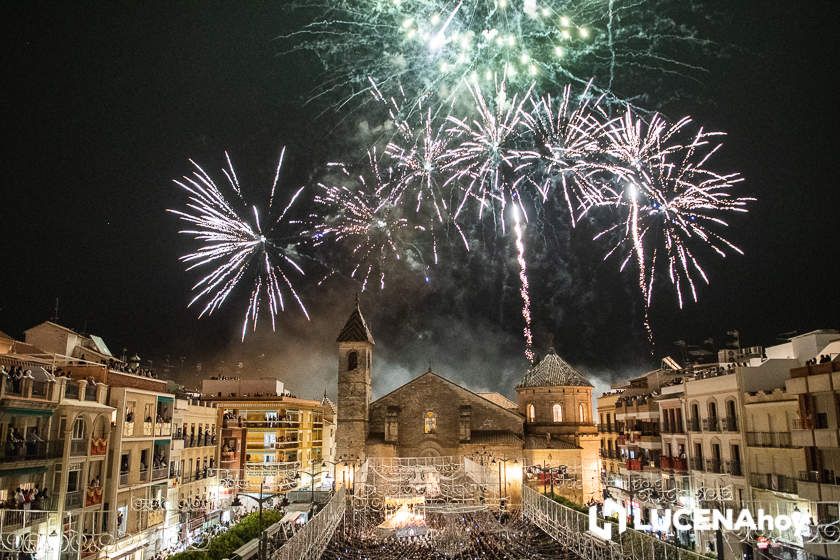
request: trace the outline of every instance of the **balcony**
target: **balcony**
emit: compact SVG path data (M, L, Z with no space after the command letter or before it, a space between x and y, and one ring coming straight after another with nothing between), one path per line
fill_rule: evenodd
M660 459L660 468L664 470L685 471L687 470L687 463L686 459L682 458L662 456Z
M146 436L153 436L154 434L154 423L150 421L144 421L143 424L143 435Z
M90 454L94 456L101 456L106 455L107 451L107 440L104 439L104 437L94 437L91 442L91 450Z
M714 473L718 474L722 474L722 462L718 459L707 459L705 467L706 472Z
M8 442L4 445L0 447L0 461L7 461L11 462L18 461L41 460L56 458L62 455L63 442L59 441L40 441L38 442Z
M88 383L85 388L85 401L96 402L97 400L97 386L92 384Z
M120 486L127 486L129 482L129 473L127 472L120 472L119 478L119 482Z
M834 471L828 470L819 471L813 470L811 471L801 471L799 474L799 480L797 486L797 492L800 498L813 501L834 502L840 501L840 478L835 475Z
M691 469L694 470L703 471L704 469L704 462L702 458L692 458L690 462Z
M692 418L688 420L688 431L693 432L700 432L700 422L699 418Z
M234 449L234 451L221 451L221 462L231 462L236 461L237 457L237 453Z
M122 426L122 437L133 437L135 428L134 423L135 422L126 420Z
M152 469L152 480L159 480L168 478L169 471L169 467L164 467L160 468Z
M727 432L738 432L738 423L736 417L728 417L720 419L720 431Z
M797 479L783 475L779 475L768 473L754 473L750 475L750 485L755 488L782 492L794 494L798 493Z
M66 381L65 387L64 398L67 399L72 399L79 400L80 391L78 383L70 381Z
M86 456L88 453L88 448L86 439L72 439L70 443L70 455L73 457Z
M148 482L149 478L149 471L150 470L146 469L144 470L140 470L138 479L140 483Z
M641 459L627 459L625 465L625 469L633 471L642 471L642 463Z
M76 509L82 506L81 492L77 491L70 492L68 491L66 495L65 504L65 509Z
M710 417L703 420L703 431L712 432L716 432L720 431L720 423L718 418L714 417Z
M171 419L167 420L165 419L161 422L156 422L154 428L154 436L170 436L172 431L171 426Z
M791 441L791 434L788 432L747 432L747 445L754 447L793 448Z
M743 476L742 466L740 461L726 461L723 465L723 472L732 476Z
M103 491L101 485L96 487L89 487L86 492L85 497L85 507L88 507L100 504L102 503Z

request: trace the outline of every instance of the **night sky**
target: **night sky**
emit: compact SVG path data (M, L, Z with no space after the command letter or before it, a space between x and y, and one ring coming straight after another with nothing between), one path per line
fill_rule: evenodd
M338 280L318 289L311 280L302 286L314 320L307 324L294 309L282 317L279 333L262 332L240 344L241 306L236 303L210 318L197 320L195 310L186 309L192 279L176 259L191 247L166 209L184 202L170 180L187 172L190 157L217 171L222 165L223 150L229 149L242 175L255 184L268 184L281 145L288 149L287 188L310 182L320 165L334 156L333 115L316 118L320 108L302 103L319 73L305 55L281 57L276 37L296 24L273 2L25 3L5 3L2 17L7 23L2 101L5 138L3 185L3 271L0 275L0 330L22 337L22 330L51 317L58 296L60 323L103 336L116 354L124 347L156 361L186 356L186 363L247 360L283 377L292 389L309 396L334 389L333 341L353 303L354 283ZM835 27L840 10L838 2L726 2L710 37L726 45L726 56L707 60L699 96L669 106L670 113L692 114L709 127L728 131L724 163L747 177L744 189L760 198L745 218L733 220L732 237L747 255L706 261L712 284L700 289L700 302L679 311L670 292L658 295L653 311L658 356L672 351L677 338L698 344L711 335L719 344L726 329L739 328L744 344L773 344L779 333L840 326L839 190L836 178L836 89L831 87L838 53ZM460 291L412 280L392 282L384 293L366 292L361 299L377 339L377 393L428 367L480 389L510 391L524 367L514 270L503 294L470 293L467 273ZM552 336L559 352L592 375L607 378L637 373L651 364L634 307L632 281L616 272L617 262L601 263L601 251L583 242L576 268L563 283L540 287L541 270L553 267L551 262L531 263L537 345L543 349Z

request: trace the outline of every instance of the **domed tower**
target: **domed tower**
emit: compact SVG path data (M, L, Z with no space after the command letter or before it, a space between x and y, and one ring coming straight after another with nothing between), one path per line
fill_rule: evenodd
M516 388L519 412L525 417L526 459L531 464L566 465L581 481L580 494L573 497L583 503L597 496L599 471L597 457L599 441L593 413L592 394L593 385L577 370L565 361L551 348L544 358L526 372Z
M369 417L369 407L371 399L371 381L372 359L374 341L371 333L361 312L357 298L355 306L337 339L338 353L338 391L336 441L336 456L341 460L364 459Z

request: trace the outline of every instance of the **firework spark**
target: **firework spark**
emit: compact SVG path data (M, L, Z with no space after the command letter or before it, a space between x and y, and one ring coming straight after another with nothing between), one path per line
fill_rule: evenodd
M699 130L689 134L690 117L671 125L657 114L646 121L636 116L629 109L623 118L613 122L607 134L610 141L609 154L615 158L614 169L617 178L605 192L605 204L625 209L625 218L598 234L596 238L618 231L621 239L608 251L607 256L627 248L621 267L625 267L630 259L635 259L639 274L638 285L646 308L650 307L657 265L663 262L675 291L679 306L683 307L685 290L690 293L692 300L697 301L697 281L709 282L697 251L704 247L724 258L729 250L742 254L741 250L716 230L729 226L721 215L746 212L750 197L736 197L731 192L734 185L743 180L738 173L722 174L707 168L708 161L723 145L715 140L724 133Z
M312 229L310 233L316 246L329 241L350 246L354 263L350 276L360 281L362 292L366 289L371 275L378 276L380 289L384 289L386 269L390 261L400 261L404 253L403 240L415 232L426 230L421 226L415 225L405 218L395 190L396 181L390 169L381 170L376 154L373 150L369 155L369 173L353 177L344 164L329 164L333 168L339 170L344 179L334 182L318 184L320 191L315 198L316 205L320 207L320 211L312 215ZM345 184L348 178L356 182L352 187Z
M201 245L197 250L181 257L188 270L210 268L209 272L191 288L197 293L190 302L190 306L203 299L207 299L198 317L210 315L220 307L240 284L251 283L251 289L243 320L242 333L243 341L250 325L255 330L260 315L265 305L274 330L278 313L285 310L287 292L295 301L308 319L308 313L286 271L292 271L303 276L303 271L293 258L296 254L296 245L287 231L291 222L287 218L289 211L303 189L294 192L285 206L278 210L274 206L276 191L285 152L285 147L281 152L274 176L266 209L266 222L261 222L259 208L255 205L246 203L231 159L225 151L227 167L221 171L235 196L235 201L228 200L220 187L201 166L192 160L193 172L173 181L189 194L185 210L168 210L191 227L179 232L192 238Z
M519 156L521 163L516 173L525 174L528 182L536 186L544 203L553 189L560 188L567 206L573 228L577 219L600 200L600 190L590 178L592 172L599 173L601 169L600 159L603 154L600 141L604 133L604 123L609 122L600 104L603 96L593 96L588 86L581 94L578 101L572 100L572 86L566 86L560 99L550 95L530 100L531 109L522 111L522 124L530 135L531 146L522 150Z
M693 4L682 13L664 0L515 0L341 0L323 3L312 0L297 0L288 4L311 20L300 29L282 37L288 44L288 52L307 51L315 55L327 73L317 92L321 95L352 91L340 104L364 98L360 93L370 75L385 82L403 82L413 99L432 94L444 99L455 98L462 90L462 78L467 77L488 86L504 78L514 91L523 92L535 81L547 91L570 83L584 85L594 76L598 89L612 97L617 90L624 99L637 96L639 79L664 74L694 79L703 68L682 58L687 53L707 50L710 43L693 30L687 21L699 10Z
M496 91L495 97L488 102L477 84L467 85L475 103L477 117L470 119L460 119L453 116L447 118L452 124L451 132L456 136L457 143L449 152L443 168L452 173L445 184L454 182L462 187L463 194L454 215L457 220L469 200L478 200L480 220L486 207L497 208L503 234L505 230L505 209L509 201L514 201L524 213L519 194L519 186L525 175L514 173L518 167L520 154L515 144L521 132L521 109L528 96L507 98L505 85L503 81Z

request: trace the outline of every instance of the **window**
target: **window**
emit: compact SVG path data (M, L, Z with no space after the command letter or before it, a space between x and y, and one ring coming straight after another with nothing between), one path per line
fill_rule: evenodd
M348 371L356 370L358 366L358 352L352 351L348 353Z
M431 411L427 411L424 416L424 434L432 434L436 433L436 414Z
M579 403L579 422L584 423L586 420L584 403Z
M527 409L527 418L529 422L534 422L535 420L535 408L533 404L528 404Z
M395 406L389 406L387 410L385 432L385 437L386 441L398 441L398 408Z
M72 439L79 440L84 439L85 435L85 424L83 418L79 417L74 421L72 435Z
M558 403L554 404L552 409L553 413L553 421L557 423L559 422L563 422L563 412L562 405Z
M470 405L460 406L459 429L459 439L462 441L469 441L471 438L471 409Z

